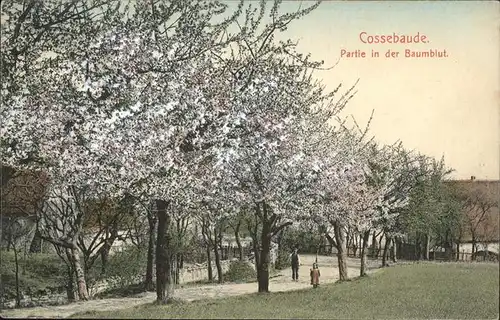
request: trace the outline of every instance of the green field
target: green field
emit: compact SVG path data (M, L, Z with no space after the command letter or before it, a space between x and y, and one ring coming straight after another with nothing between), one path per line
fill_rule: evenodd
M254 294L222 299L197 301L189 303L177 303L165 306L145 305L130 309L108 312L90 312L73 316L76 317L107 318L310 318L347 319L374 318L378 319L413 318L493 319L499 316L499 267L493 264L423 263L417 264L396 266L384 269L371 276L347 282L328 285L315 289L265 294Z

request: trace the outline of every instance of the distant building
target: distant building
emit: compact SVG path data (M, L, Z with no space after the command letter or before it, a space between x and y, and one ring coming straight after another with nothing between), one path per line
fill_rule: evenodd
M36 222L35 215L37 207L41 202L42 197L45 195L45 187L48 180L44 174L34 172L22 171L16 171L10 167L3 165L1 167L1 209L0 248L6 248L10 245L14 236L16 244L20 244L27 245L29 249L35 236L36 226ZM15 227L20 232L13 232Z
M466 214L461 230L460 244L454 248L459 254L470 255L494 254L498 256L499 252L500 232L499 222L500 216L499 204L500 200L500 180L477 180L473 175L471 179L463 180L452 180L445 182L456 188L463 199L467 199L468 204L465 208Z
M236 237L234 236L232 236L224 235L222 241L222 246L225 247L233 248L237 247ZM250 237L241 237L239 240L242 247L250 247L252 242L252 238Z

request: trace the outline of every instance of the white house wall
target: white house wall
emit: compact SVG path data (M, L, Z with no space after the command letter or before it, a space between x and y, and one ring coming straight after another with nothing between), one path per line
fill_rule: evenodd
M500 247L499 243L477 243L476 246L477 247L477 251L488 251L493 252L498 254L500 250L499 251ZM472 253L472 243L462 243L464 244L460 244L459 251L461 253Z

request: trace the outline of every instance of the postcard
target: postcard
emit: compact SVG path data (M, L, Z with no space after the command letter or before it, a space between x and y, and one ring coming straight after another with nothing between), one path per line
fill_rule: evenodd
M2 317L174 318L385 319L499 319L500 109L500 3L495 1L415 1L85 0L6 0L1 3L1 54L0 163L1 167L0 264L0 312Z

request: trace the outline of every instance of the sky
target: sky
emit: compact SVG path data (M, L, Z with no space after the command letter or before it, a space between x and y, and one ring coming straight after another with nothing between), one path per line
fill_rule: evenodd
M317 76L332 90L341 82L346 89L359 80L355 97L350 101L343 115L348 116L353 115L361 127L366 125L374 109L374 117L370 126L370 132L380 143L391 144L399 140L408 148L439 159L444 156L446 164L455 170L450 178L467 179L474 175L477 179L499 179L500 171L500 62L500 7L497 1L454 1L450 2L424 1L324 1L315 11L295 22L279 37L299 40L299 49L305 53L310 52L315 59L325 61L326 66L336 66L330 70L317 72ZM418 33L428 36L428 43L398 44L365 44L358 39L361 31L371 35L414 35ZM404 58L404 50L423 51L431 49L446 50L448 58ZM355 58L341 57L341 48L348 51L361 50L366 52L367 58ZM300 1L283 1L282 11L292 11L299 7ZM399 58L385 58L385 53L388 49L401 52ZM371 58L371 50L380 51L380 58ZM302 7L313 4L308 1L302 1Z

